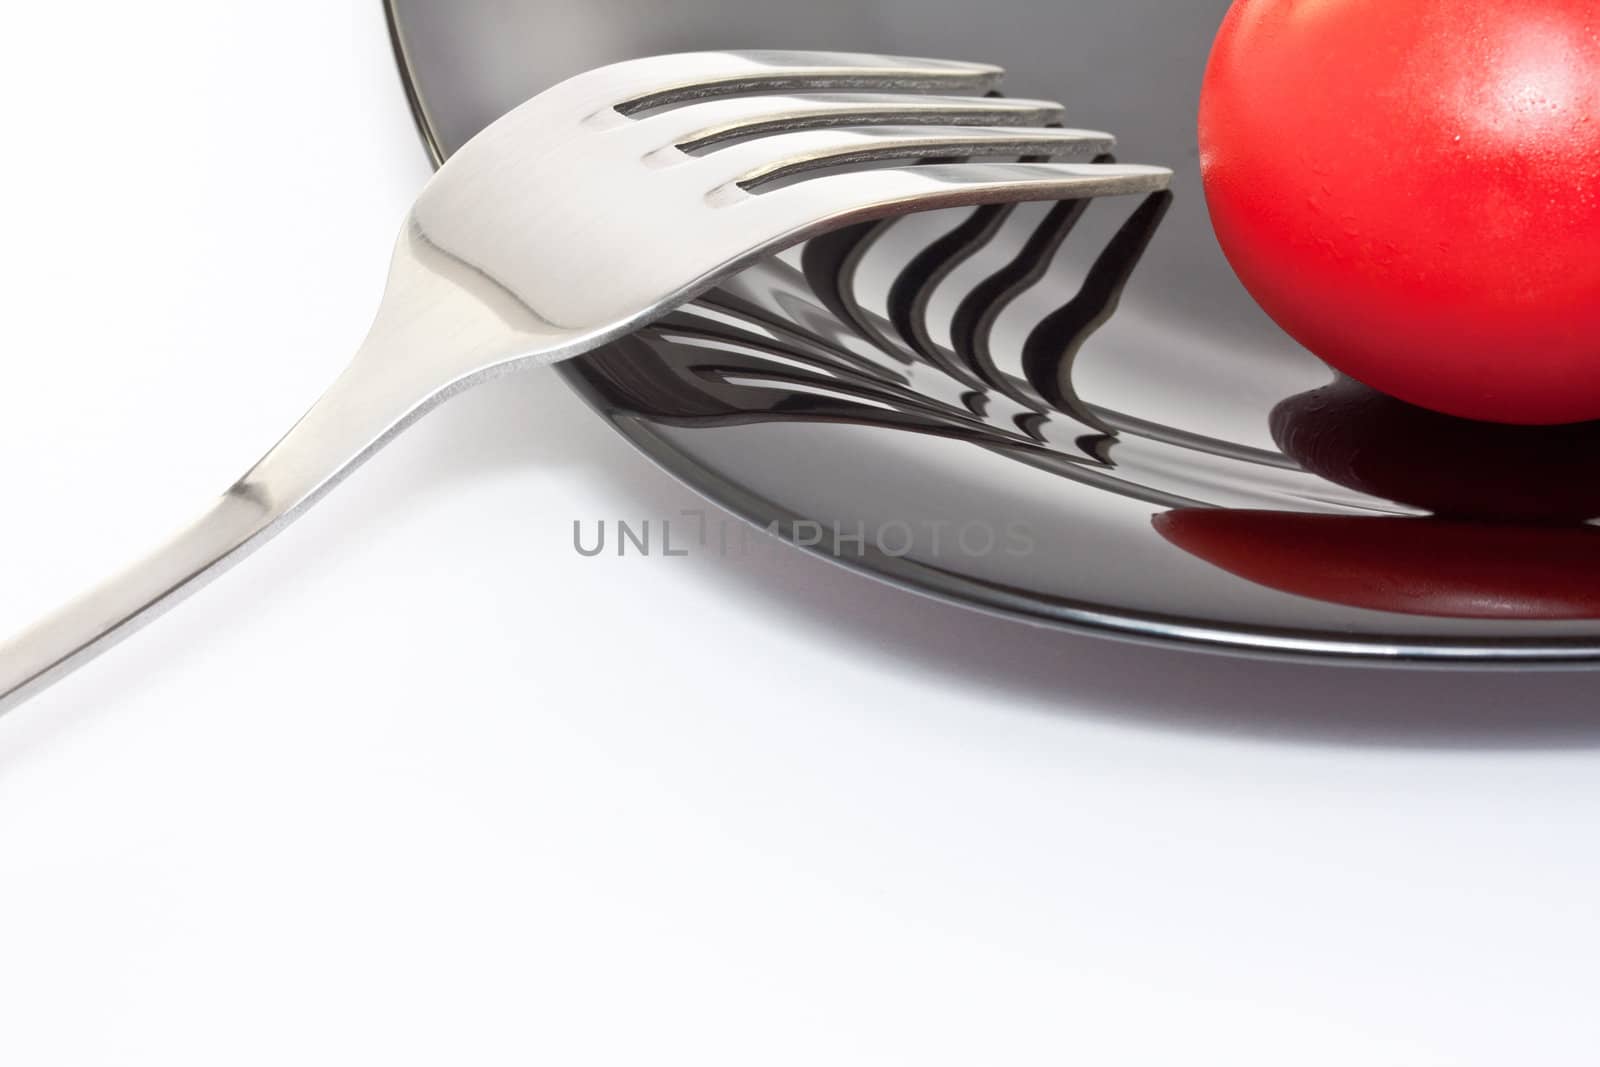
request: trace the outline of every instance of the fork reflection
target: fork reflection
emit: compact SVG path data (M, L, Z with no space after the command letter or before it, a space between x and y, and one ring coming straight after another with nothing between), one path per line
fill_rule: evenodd
M1050 270L1091 200L1058 203L1033 225L1009 225L1018 209L1011 205L978 208L928 237L928 222L907 219L861 224L812 240L792 255L761 264L640 334L588 358L580 373L609 409L676 426L736 425L774 421L847 423L964 440L1052 472L1168 507L1196 503L1186 497L1118 480L1110 447L1136 420L1094 408L1079 397L1072 378L1075 361L1086 342L1110 319L1173 200L1165 191L1144 199L1098 252L1077 287L1043 313L1017 308L1020 298L1045 286ZM990 267L954 300L954 311L942 320L935 311L954 275L981 254ZM881 274L887 260L892 278L877 308L867 306L864 263ZM1003 320L1024 339L1004 346L1019 357L1003 368L996 338Z

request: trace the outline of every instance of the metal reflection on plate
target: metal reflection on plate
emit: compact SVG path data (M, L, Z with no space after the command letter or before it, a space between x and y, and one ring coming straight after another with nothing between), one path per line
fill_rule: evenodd
M781 421L845 422L964 440L1069 478L1096 469L1095 484L1115 487L1130 497L1184 507L1198 502L1114 479L1117 413L1096 411L1078 397L1071 378L1073 360L1089 336L1112 315L1123 290L1171 203L1171 193L1157 193L1144 200L1095 259L1081 287L1026 332L1020 375L999 369L989 344L994 326L1011 302L1038 281L1088 201L1053 205L1041 223L1014 238L1004 265L981 281L957 309L948 344L935 341L927 318L933 292L960 263L995 242L1012 207L979 208L911 256L891 281L885 314L868 309L854 292L855 269L869 250L902 220L856 226L811 242L798 251L799 271L784 259L773 259L623 343L588 358L581 373L616 411L675 426L722 425ZM948 391L913 384L910 367L917 364L949 379ZM810 316L796 313L808 295L818 302ZM780 293L791 298L782 308L774 306Z

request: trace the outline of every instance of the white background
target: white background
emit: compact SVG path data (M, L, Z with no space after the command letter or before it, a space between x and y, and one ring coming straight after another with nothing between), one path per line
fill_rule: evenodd
M7 1064L866 1064L1591 1065L1599 1054L1600 714L1585 676L1460 677L1246 664L1036 631L921 601L788 551L747 561L577 558L570 522L668 515L695 504L544 374L487 385L431 416L283 537L166 619L0 723L0 1062ZM300 412L361 338L404 207L426 177L374 0L86 2L8 9L0 59L5 125L0 278L0 629L10 630L156 540L239 474Z

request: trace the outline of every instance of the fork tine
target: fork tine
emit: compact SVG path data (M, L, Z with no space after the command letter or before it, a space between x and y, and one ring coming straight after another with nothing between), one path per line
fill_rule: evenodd
M840 93L823 95L756 96L707 101L640 118L633 135L690 152L742 137L805 129L885 124L896 125L1048 126L1061 120L1062 106L1050 101L984 97L877 93L871 94Z
M748 190L819 169L862 162L912 161L930 158L1033 156L1055 158L1075 154L1090 157L1106 152L1115 140L1109 133L1056 128L929 127L885 127L832 129L780 134L721 150L696 164L697 173L713 175L707 186L731 183Z
M1004 69L991 65L942 60L847 53L798 51L742 51L687 53L629 61L575 79L594 78L605 86L608 104L625 115L681 102L737 93L824 90L872 90L914 92L985 93L997 87Z
M1079 199L1152 193L1168 189L1173 174L1168 168L1126 164L1025 163L988 163L932 164L821 175L771 191L751 193L729 182L706 197L711 205L743 215L750 225L795 239L850 223L928 210L989 204Z

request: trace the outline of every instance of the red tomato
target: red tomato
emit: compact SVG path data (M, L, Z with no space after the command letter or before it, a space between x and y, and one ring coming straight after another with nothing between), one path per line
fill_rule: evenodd
M1595 0L1236 0L1223 24L1205 79L1200 112L1200 145L1206 195L1218 238L1241 280L1269 314L1307 348L1350 376L1411 403L1466 418L1545 425L1600 418L1600 3Z

